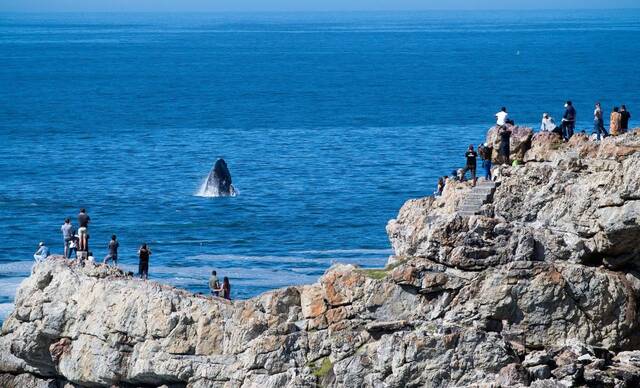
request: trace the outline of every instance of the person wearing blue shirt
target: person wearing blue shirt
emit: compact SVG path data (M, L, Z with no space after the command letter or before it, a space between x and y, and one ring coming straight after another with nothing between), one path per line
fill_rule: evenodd
M36 262L40 262L46 259L50 254L49 248L43 243L45 242L40 242L39 245L38 249L33 256Z

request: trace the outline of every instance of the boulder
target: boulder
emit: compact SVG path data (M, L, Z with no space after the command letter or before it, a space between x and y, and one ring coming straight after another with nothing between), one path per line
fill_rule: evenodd
M507 124L508 129L512 131L510 138L510 160L516 160L521 161L525 160L525 154L530 148L533 135L533 129L526 127L515 126ZM493 126L487 133L485 142L493 147L492 159L493 163L497 163L501 162L499 158L499 152L501 140L498 134L499 127Z

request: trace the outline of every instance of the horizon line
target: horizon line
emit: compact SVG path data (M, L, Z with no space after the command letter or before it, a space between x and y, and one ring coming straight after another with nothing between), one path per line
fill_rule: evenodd
M0 14L122 14L126 13L145 14L191 14L195 13L210 14L226 14L230 13L241 14L299 14L322 13L381 13L428 12L504 12L523 11L527 12L534 11L542 12L549 11L611 11L640 10L640 5L636 7L569 7L547 8L533 8L529 7L521 8L481 8L477 9L457 8L431 8L409 9L338 9L296 10L292 9L272 10L236 10L232 9L224 10L207 10L203 9L183 10L4 10L0 9Z

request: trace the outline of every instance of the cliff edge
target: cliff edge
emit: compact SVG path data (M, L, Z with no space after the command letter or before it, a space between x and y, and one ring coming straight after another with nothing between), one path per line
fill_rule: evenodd
M637 300L640 294L640 135L636 132L594 143L579 134L566 144L550 133L536 134L524 154L525 166L495 168L497 185L475 216L459 212L462 201L474 193L468 183L449 181L441 197L409 200L386 227L395 253L386 269L367 270L345 265L332 266L315 284L272 291L246 301L229 302L218 298L208 298L157 283L133 279L115 268L93 267L77 268L61 257L34 266L31 276L22 283L16 295L15 310L4 323L0 340L0 386L5 387L309 387L314 386L361 387L527 386L540 387L597 386L602 387L637 387L640 383L640 318Z

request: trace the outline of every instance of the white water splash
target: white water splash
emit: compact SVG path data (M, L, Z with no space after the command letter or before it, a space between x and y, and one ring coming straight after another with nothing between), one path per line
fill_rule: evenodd
M221 195L218 189L217 185L213 185L209 186L207 184L209 177L206 177L201 183L199 188L194 195L200 197L223 197L227 196L234 197L238 195L239 191L231 184L231 191L230 195Z

